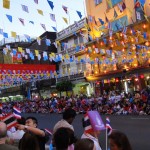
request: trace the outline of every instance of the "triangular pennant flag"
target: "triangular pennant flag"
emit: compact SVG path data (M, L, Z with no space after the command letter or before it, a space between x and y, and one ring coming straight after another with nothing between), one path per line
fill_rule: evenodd
M10 9L10 0L3 0L3 8Z
M62 17L66 24L68 24L68 22L67 18Z
M140 12L136 11L136 16L137 20L141 20L141 16Z
M114 10L114 18L115 20L118 16L118 15L115 9Z
M42 27L46 32L46 28L45 24L41 24Z
M53 30L57 32L57 31L56 27L53 27L52 25Z
M106 0L109 7L112 8L113 6L112 5L112 1L110 0Z
M38 50L37 50L35 50L35 56L37 56L38 58L39 52Z
M43 11L39 9L37 9L38 13L41 15L43 15Z
M28 41L29 42L31 42L31 39L29 35L25 34L24 35Z
M80 11L76 11L78 15L80 18L81 20L82 16L82 15Z
M11 36L15 38L16 38L16 32L11 31Z
M7 17L10 22L12 22L12 17L13 16L9 15L6 14Z
M55 15L56 14L50 14L50 17L52 21L56 22Z
M33 21L29 21L29 23L34 24L34 22Z
M3 32L3 36L4 38L8 38L8 33Z
M34 0L35 3L38 4L38 0Z
M28 6L24 5L22 5L22 10L28 13L29 13L28 8Z
M105 13L105 20L108 24L109 21Z
M26 25L24 23L24 19L20 18L18 18L19 20L22 24L22 25Z
M67 7L63 5L62 6L62 7L66 13L67 15L68 11L68 7Z
M18 47L18 50L21 54L23 52L23 48L22 47Z
M101 23L102 26L104 23L104 21L100 18L98 18L100 23Z
M54 6L52 1L47 0L48 3L52 10L53 10Z

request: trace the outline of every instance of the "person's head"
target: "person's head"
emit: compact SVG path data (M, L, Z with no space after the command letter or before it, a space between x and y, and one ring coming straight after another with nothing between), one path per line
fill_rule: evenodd
M74 133L71 129L62 127L63 128L59 128L54 134L54 140L53 138L54 142L53 140L55 147L56 145L56 150L67 150L68 146L74 143L75 140Z
M22 119L17 119L18 124L20 124L25 125L26 119L23 117L20 118Z
M130 143L126 135L123 133L119 131L113 131L108 137L109 140L110 150L132 150Z
M5 123L0 121L0 139L3 138L5 138L7 134L7 127Z
M25 123L25 125L29 126L34 127L36 128L38 124L38 122L36 118L34 117L27 117Z
M73 124L72 123L76 115L76 113L74 109L68 108L70 109L65 110L63 114L63 119L66 120L69 124Z
M74 150L96 150L94 144L94 143L91 139L85 138L86 139L82 139L78 140L75 144L75 146Z
M40 150L38 142L36 136L33 134L28 132L26 133L25 133L20 141L19 146L19 150Z

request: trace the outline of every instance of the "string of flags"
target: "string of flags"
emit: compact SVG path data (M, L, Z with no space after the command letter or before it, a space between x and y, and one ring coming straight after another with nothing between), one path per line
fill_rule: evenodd
M10 0L3 0L3 8L8 9L10 9ZM20 7L21 5L22 11L24 11L26 13L30 13L28 6L26 5L21 4ZM13 21L13 17L15 17L9 14L6 14L6 16L11 24ZM49 5L52 10L54 9L54 5L52 1L47 0L48 5ZM55 22L56 22L55 14L50 13L50 19ZM24 18L18 17L20 18L18 18L22 25L25 26L25 22ZM68 13L68 7L67 7L63 5L62 4L62 8L66 13L67 15ZM43 10L39 9L37 9L37 13L43 16L44 16ZM82 16L81 12L77 10L76 12L80 19L82 18ZM42 28L46 31L46 25L43 23L40 24ZM64 23L68 24L68 22L67 18L63 17L61 18L66 22ZM52 26L51 26L54 31L57 32L57 28ZM31 20L28 20L30 21L26 21L33 24L33 26L35 22ZM34 0L34 3L37 4L38 4L38 0ZM7 36L4 36L4 38L7 38Z

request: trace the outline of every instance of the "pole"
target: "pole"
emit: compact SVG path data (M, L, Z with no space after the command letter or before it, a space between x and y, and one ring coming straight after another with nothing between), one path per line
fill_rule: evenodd
M108 150L107 143L107 127L106 130L106 150Z

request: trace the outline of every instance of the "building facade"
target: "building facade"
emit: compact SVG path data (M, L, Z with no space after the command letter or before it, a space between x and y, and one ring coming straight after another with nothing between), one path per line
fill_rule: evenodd
M60 57L59 66L59 76L57 79L57 83L62 81L65 80L70 80L75 86L73 89L73 93L69 93L74 95L78 94L82 94L91 95L93 92L93 88L89 81L87 82L84 74L88 67L90 70L90 66L89 64L85 62L86 53L85 51L85 47L86 43L88 43L90 39L89 40L88 34L87 23L87 19L85 18L81 20L77 22L76 22L72 25L62 31L61 31L57 33L57 42L58 54L56 54Z
M86 44L87 52L91 60L92 69L92 73L86 73L86 80L95 82L95 91L97 95L103 92L103 90L124 90L127 92L137 91L141 90L150 84L149 78L150 76L149 65L150 67L150 53L149 42L150 38L148 36L150 32L149 27L149 17L150 15L149 4L146 0L145 4L133 0L129 1L125 0L97 0L93 1L89 0L85 0L89 26L91 30L89 33L93 38L92 42ZM89 54L89 48L92 49Z

